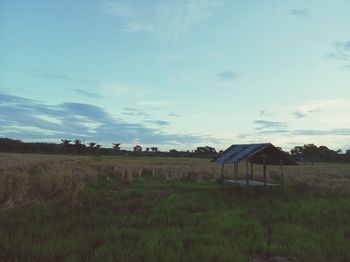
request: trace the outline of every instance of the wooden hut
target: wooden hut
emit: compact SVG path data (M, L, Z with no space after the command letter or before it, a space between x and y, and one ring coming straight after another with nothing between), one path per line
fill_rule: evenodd
M284 178L283 165L298 165L296 161L287 153L274 146L270 143L263 143L259 144L243 144L233 145L228 148L222 153L217 156L217 157L211 161L222 165L221 176L221 186L225 183L229 184L233 184L241 186L266 186L279 185L275 184L267 183L266 178L266 165L280 165L281 169L281 181L280 185L284 183ZM261 164L263 168L263 182L254 180L253 169L253 164ZM233 179L224 179L224 168L225 164L233 164L234 166ZM244 177L247 178L242 180L237 179L238 171L238 162L245 161L246 176ZM250 165L250 171L249 168L249 163Z

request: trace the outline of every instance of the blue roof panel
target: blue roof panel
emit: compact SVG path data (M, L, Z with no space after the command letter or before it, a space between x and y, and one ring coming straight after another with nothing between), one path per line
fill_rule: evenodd
M262 144L245 144L233 145L231 146L222 153L218 158L213 161L215 163L227 164L231 163L235 163L245 159L249 159L249 158L263 150L272 145L271 143L264 143Z

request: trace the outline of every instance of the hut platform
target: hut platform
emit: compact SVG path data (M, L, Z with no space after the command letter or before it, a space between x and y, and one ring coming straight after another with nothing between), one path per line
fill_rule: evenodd
M235 185L242 187L259 187L264 186L264 182L252 180L238 180L228 179L224 179L224 183L226 184ZM280 184L266 183L265 186L280 186Z

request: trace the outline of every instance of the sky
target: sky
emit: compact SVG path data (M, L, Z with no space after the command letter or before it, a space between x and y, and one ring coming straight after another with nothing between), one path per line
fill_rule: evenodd
M49 0L1 0L0 8L0 136L27 141L39 141L60 143L60 139L80 139L86 142L95 141L109 148L114 143L122 143L122 149L129 149L134 145L157 146L162 150L176 149L187 150L206 144L222 150L233 144L269 142L288 150L295 146L310 143L327 146L332 149L349 149L350 143L350 0L268 0L264 1L252 0L65 0L58 1Z

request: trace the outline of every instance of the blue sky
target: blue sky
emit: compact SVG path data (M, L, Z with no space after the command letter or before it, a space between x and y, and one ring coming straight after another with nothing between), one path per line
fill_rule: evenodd
M157 0L33 1L2 0L0 7L0 136L32 141L47 141L58 142L62 138L79 139L98 142L108 147L113 142L121 142L126 149L136 144L159 146L163 151L171 148L191 149L199 145L211 145L221 150L234 143L271 142L287 150L296 145L310 143L326 145L333 149L350 149L350 4L349 0L319 1L291 1L273 0L269 1L217 0Z

